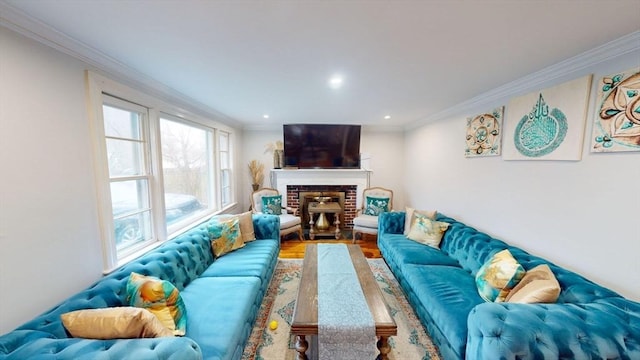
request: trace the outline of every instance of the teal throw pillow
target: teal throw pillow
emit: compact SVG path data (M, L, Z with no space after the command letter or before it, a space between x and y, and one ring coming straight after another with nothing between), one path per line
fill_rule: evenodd
M373 197L367 196L365 205L364 214L366 215L377 216L381 213L389 211L389 206L390 198L383 198Z
M262 196L262 211L264 214L275 215L282 215L282 195L277 195L275 196Z
M240 228L240 218L235 216L229 217L224 215L220 216L214 216L209 222L207 228L211 242L212 250L215 257L217 258L225 254L245 246Z
M476 275L476 284L480 295L486 302L504 302L511 290L518 284L525 274L525 270L515 259L512 255L509 250L505 249L495 254L481 267Z
M151 276L147 276L132 272L130 275L126 285L127 305L147 309L160 320L160 322L176 336L181 336L185 335L187 318L186 308L177 288L173 284L168 281Z

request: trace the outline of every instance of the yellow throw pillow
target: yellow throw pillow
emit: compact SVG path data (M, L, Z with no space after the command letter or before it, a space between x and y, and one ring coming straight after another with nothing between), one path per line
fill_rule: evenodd
M505 249L497 253L480 268L476 275L476 284L480 295L485 301L494 302L504 302L509 293L518 283L523 277L525 273L524 269L513 257L509 250Z
M211 241L212 250L215 257L217 258L227 253L245 246L240 231L239 219L237 216L229 217L222 216L212 218L208 224L208 230Z
M61 315L61 319L65 328L73 337L93 339L121 339L138 338L169 337L173 336L172 331L166 328L152 313L145 309L133 307L112 307L110 308L90 309L73 311Z
M244 243L251 241L256 240L253 222L252 215L251 211L249 211L236 216L240 217L239 218L240 222L240 232Z
M436 221L431 219L428 217L419 213L414 212L413 216L414 220L412 224L408 235L406 236L410 239L438 249L444 233L449 228L449 223Z
M146 276L132 272L129 277L126 287L127 299L128 305L146 309L156 316L165 327L173 332L174 335L180 336L185 335L186 329L187 313L182 299L177 288L171 282L151 276Z
M435 220L438 211L432 210L417 210L413 208L407 207L405 209L405 222L404 231L403 233L406 237L409 233L414 220L415 219L414 214L418 213L426 216L433 220Z
M504 302L521 303L555 303L559 296L561 290L558 282L548 265L544 264L535 267L529 270L520 281L509 293Z

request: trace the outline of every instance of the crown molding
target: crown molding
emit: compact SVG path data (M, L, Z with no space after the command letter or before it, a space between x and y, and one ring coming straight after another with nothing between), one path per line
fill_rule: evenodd
M540 86L550 81L564 77L568 74L575 73L595 65L632 52L640 50L640 31L636 31L558 63L513 81L434 114L405 125L404 130L409 131L429 123L471 111L481 106L495 103L509 97L520 94Z
M167 86L160 82L134 69L114 58L89 46L30 16L18 9L4 2L0 2L0 25L81 61L107 76L134 88L144 91L148 94L183 108L189 111L222 123L233 128L241 128L240 122Z

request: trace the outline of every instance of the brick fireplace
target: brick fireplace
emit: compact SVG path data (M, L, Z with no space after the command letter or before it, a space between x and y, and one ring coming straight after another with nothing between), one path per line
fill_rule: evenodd
M309 219L304 208L305 204L301 204L300 197L300 192L313 193L326 193L336 194L335 199L340 201L340 193L344 193L343 213L341 220L341 229L352 230L356 209L362 205L362 194L365 188L369 187L370 171L358 169L272 169L271 174L271 187L276 188L283 196L284 205L299 209L299 214L303 219L303 227L308 228Z

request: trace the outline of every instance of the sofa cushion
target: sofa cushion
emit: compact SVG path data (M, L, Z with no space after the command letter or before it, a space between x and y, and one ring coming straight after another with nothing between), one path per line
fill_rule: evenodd
M301 224L301 218L297 216L295 216L291 214L281 214L280 216L279 214L280 220L280 229L286 229L296 225Z
M126 287L128 305L147 309L157 317L165 327L172 331L174 335L181 336L185 334L187 319L187 313L180 293L176 287L168 281L152 276L144 276L134 272L130 274Z
M555 303L560 293L560 286L549 266L544 264L528 270L520 281L509 293L505 300L506 302L523 303Z
M410 239L433 247L438 248L444 233L447 229L449 225L448 223L444 222L435 221L424 215L416 213L408 235L406 236Z
M185 304L189 310L190 316L196 320L188 322L186 336L191 338L199 344L206 359L237 359L241 353L250 332L260 304L260 280L255 277L202 277L193 281L182 293Z
M353 222L354 226L364 227L377 229L378 225L378 216L375 216L363 214L354 218Z
M525 274L525 270L513 257L509 250L503 250L497 253L482 266L476 275L475 279L480 296L487 301L503 302L506 298L511 290L516 286Z
M387 234L383 237L378 237L378 246L383 253L385 258L391 258L393 262L399 265L405 264L443 265L459 267L459 264L452 258L448 256L438 249L407 239L403 234Z
M146 309L134 307L110 307L106 308L78 310L66 313L60 316L66 330L74 337L94 339L118 339L135 338L168 337L173 336L173 332L165 327L156 316Z
M266 282L270 281L270 267L266 265L276 258L277 258L279 250L278 242L271 240L257 240L246 244L242 251L234 252L228 254L218 259L206 270L201 275L201 277L243 276L254 276L260 278L262 282Z
M463 269L449 266L415 265L404 265L403 273L407 282L423 308L429 313L433 323L447 339L451 347L459 356L464 353L467 337L467 317L472 308L479 304L484 303L483 299L478 295L474 279L468 272Z

